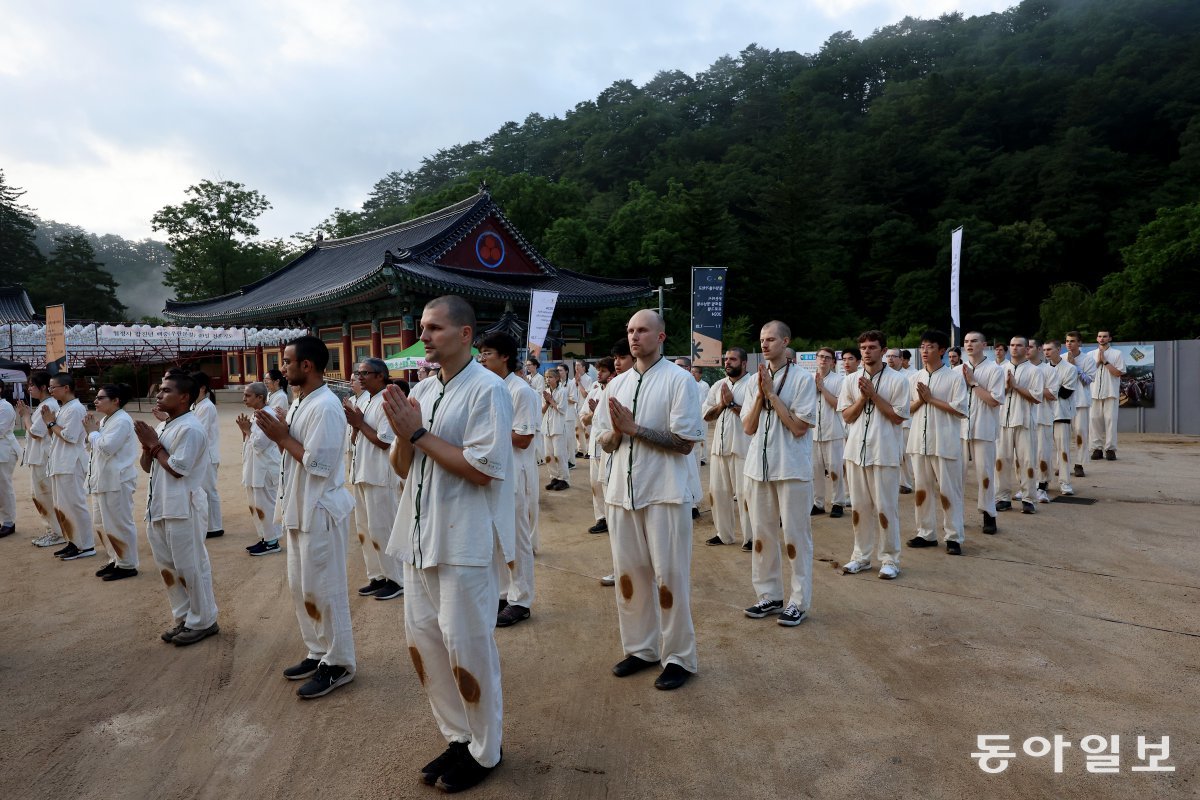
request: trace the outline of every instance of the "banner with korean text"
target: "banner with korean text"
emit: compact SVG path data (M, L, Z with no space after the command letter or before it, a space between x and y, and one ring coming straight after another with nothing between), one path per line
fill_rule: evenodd
M960 297L961 269L961 254L963 227L961 226L952 232L951 250L951 284L950 288L952 335L952 345L960 345L959 334L961 330Z
M722 365L722 343L723 309L727 268L694 267L692 271L691 357L693 366L718 367Z
M64 368L66 364L65 311L64 305L46 306L45 342L46 346L46 368L52 375Z
M532 290L531 294L527 344L529 353L532 357L539 358L552 320L557 300L558 292L552 292Z

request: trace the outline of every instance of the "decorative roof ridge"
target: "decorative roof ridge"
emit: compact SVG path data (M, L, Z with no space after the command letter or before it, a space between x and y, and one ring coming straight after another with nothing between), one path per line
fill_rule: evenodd
M421 216L378 229L335 239L322 240L316 247L321 249L354 244L379 238L426 223L461 215L469 211L481 201L490 201L490 194L484 190L463 200Z
M557 271L560 276L576 278L582 278L606 283L616 285L641 286L649 287L651 284L649 278L621 278L590 274L557 267Z

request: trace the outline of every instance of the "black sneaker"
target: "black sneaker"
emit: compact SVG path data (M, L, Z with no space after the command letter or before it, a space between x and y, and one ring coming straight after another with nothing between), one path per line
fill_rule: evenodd
M170 643L176 635L183 631L185 627L185 622L182 619L175 624L175 626L161 634L160 638L164 641Z
M946 551L949 555L953 555L957 556L962 554L961 547L959 543L955 541L946 541Z
M447 793L455 793L469 789L477 785L487 778L500 762L492 767L484 767L477 762L468 750L464 750L461 757L452 763L449 767L436 781L436 787Z
M998 513L1008 511L1012 509L1012 502L1005 500L997 500L996 503L996 508Z
M247 549L249 555L254 556L263 556L283 552L277 540L272 542L261 541Z
M1105 450L1105 460L1109 461L1113 461L1117 460L1115 450Z
M1094 449L1091 453L1090 458L1095 461L1103 460L1104 454L1102 450L1098 449Z
M103 567L94 573L96 577L100 577L102 578L116 568L116 561L110 561Z
M0 538L4 538L11 535L15 534L16 530L15 521L14 523L10 523L0 526Z
M526 607L510 603L505 606L505 608L498 613L496 623L497 627L509 627L529 618L530 616L530 610Z
M672 663L667 665L655 682L655 688L661 690L673 690L682 687L690 678L692 674L678 664Z
M692 520L696 520L700 518L701 513L697 507L693 507L691 511L691 516Z
M467 742L451 742L447 750L427 764L421 770L423 783L431 786L437 783L438 779L461 759L465 755L469 755Z
M297 691L297 695L303 699L312 699L326 695L335 689L352 681L355 674L344 667L321 663L310 680L301 686Z
M910 487L906 486L901 486L899 489L899 493L902 495L912 494L914 490Z
M916 536L908 541L907 545L912 548L916 548L937 547L937 541L935 540L931 541L919 536Z
M782 600L770 600L762 599L754 605L744 610L745 616L756 619L763 618L767 616L779 614L783 608L783 604Z
M259 541L254 544L245 547L245 550L249 552L260 546L265 541L260 539Z
M753 539L747 541L742 545L741 549L745 552L751 552L753 548Z
M1081 464L1075 464L1073 470L1073 477L1087 477Z
M61 558L66 555L74 552L78 552L78 549L74 543L69 542L62 548L53 552L53 556Z
M830 518L839 518L843 517L843 507L834 503L829 514Z
M985 534L997 534L997 529L996 520L994 516L983 512L983 519L982 532Z
M374 594L374 598L379 601L388 600L403 596L404 590L402 586L396 581L389 579L385 579L381 584L379 588Z
M110 572L103 576L102 581L109 582L137 576L139 571L135 568L115 567Z
M172 643L177 646L187 646L198 642L209 636L219 633L219 629L218 624L214 623L213 625L203 629L192 629L185 627L173 637Z
M301 680L309 677L315 673L320 663L319 659L306 658L299 663L283 670L284 677L289 680Z
M645 660L633 655L629 655L624 659L616 664L612 669L613 674L617 677L621 678L629 676L648 668L654 666L658 663Z
M223 529L217 529L219 530L208 531L206 534L206 539L210 539L222 537L225 533Z
M814 505L810 512L810 516L824 515L826 512L822 507Z
M1021 508L1023 514L1033 514L1037 513L1034 503L1029 501L1022 501L1022 510Z
M795 603L789 603L783 611L779 615L777 622L780 626L791 627L798 626L806 617L807 612L798 608Z
M719 536L714 536L704 541L707 546L720 546L725 544Z
M75 550L61 556L61 561L70 561L95 556L96 552L94 547L90 548L84 549L75 548Z
M588 528L588 533L593 534L602 534L608 532L608 528L606 518L601 518L592 526Z
M371 578L369 584L357 590L357 594L360 596L372 596L378 591L383 584L385 579L377 578Z

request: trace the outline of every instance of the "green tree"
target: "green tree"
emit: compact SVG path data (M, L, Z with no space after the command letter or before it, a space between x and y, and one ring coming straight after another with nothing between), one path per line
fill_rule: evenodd
M1040 313L1041 325L1037 335L1043 341L1051 339L1063 340L1067 331L1074 330L1089 332L1096 330L1097 326L1092 323L1093 293L1079 283L1059 283L1051 287L1048 296L1040 303Z
M48 262L32 282L30 294L38 300L38 308L44 303L64 305L67 313L71 318L107 322L124 321L126 308L117 298L116 291L118 283L96 258L94 249L86 234L81 232L57 236Z
M36 244L35 237L37 221L32 209L21 203L20 198L25 194L24 190L6 184L4 173L0 168L0 285L26 284L44 267L44 259Z
M166 232L168 247L174 255L174 264L165 274L164 283L175 291L178 301L196 300L226 294L254 281L280 266L280 248L258 244L252 240L260 231L253 221L272 206L263 195L236 182L204 180L186 190L189 199L177 206L165 206L152 217L153 230Z
M1115 336L1124 339L1159 339L1192 338L1200 335L1200 201L1186 206L1160 210L1156 218L1140 230L1135 242L1121 251L1126 264L1125 269L1106 277L1097 293L1098 312L1104 315L1103 322L1116 328Z

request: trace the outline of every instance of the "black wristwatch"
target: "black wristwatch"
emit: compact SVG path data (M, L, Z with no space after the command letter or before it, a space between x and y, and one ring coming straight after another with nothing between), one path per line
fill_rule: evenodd
M410 444L415 444L421 437L427 433L427 428L421 427L414 432L410 438Z

